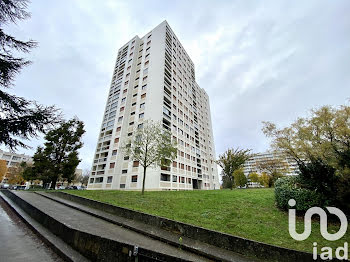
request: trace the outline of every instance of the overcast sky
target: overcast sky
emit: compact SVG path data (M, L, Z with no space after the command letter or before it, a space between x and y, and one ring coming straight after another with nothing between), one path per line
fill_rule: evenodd
M197 82L209 95L217 156L229 147L251 148L255 152L267 151L269 143L261 131L262 121L272 121L282 126L288 125L299 116L305 115L309 109L317 106L346 104L350 94L350 0L319 1L280 1L251 1L247 0L233 1L115 1L62 0L58 1L36 0L29 4L31 19L6 27L4 31L24 40L33 39L39 42L39 46L26 57L34 62L20 73L11 92L47 105L55 104L63 110L66 118L77 116L85 122L84 146L80 153L82 168L91 168L92 161L117 52L119 48L137 34L141 37L166 19L195 64ZM33 150L17 150L21 153L33 154L42 140L34 140L29 143Z

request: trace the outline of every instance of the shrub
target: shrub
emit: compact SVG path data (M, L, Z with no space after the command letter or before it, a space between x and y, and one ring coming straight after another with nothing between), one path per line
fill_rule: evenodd
M326 205L326 202L319 193L313 190L299 187L299 176L289 176L278 179L275 183L275 197L278 208L285 210L289 210L288 200L292 199L296 200L296 204L295 209L298 211L305 211L311 207L318 206L322 207Z

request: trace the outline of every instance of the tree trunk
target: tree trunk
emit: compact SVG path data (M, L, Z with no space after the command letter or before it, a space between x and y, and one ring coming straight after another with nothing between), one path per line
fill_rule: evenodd
M145 184L146 174L146 167L144 167L143 177L142 190L142 195L144 195Z
M57 178L54 178L51 182L51 189L55 189L56 184L57 180Z

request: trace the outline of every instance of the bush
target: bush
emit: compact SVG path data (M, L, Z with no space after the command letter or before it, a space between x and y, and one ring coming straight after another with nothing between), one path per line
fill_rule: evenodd
M275 196L277 207L284 210L288 210L289 208L288 201L293 198L296 202L295 210L299 211L305 211L310 208L315 206L324 207L327 203L319 193L315 191L308 189L304 188L300 188L299 183L299 177L295 176L289 176L278 179L275 183Z
M235 170L233 174L234 178L234 183L236 187L242 187L246 186L247 182L247 178L244 173L242 169L239 169Z

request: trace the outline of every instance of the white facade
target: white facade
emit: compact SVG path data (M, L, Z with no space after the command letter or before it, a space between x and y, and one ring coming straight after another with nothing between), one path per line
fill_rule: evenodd
M266 152L262 153L258 153L254 155L252 158L245 162L244 167L243 167L245 175L249 175L249 174L254 172L261 173L262 171L263 170L258 170L257 166L257 162L272 160L278 160L282 162L284 166L283 167L283 168L287 168L288 173L287 171L286 175L297 175L299 170L297 163L293 158L289 157L281 152Z
M215 152L208 94L195 82L195 72L193 63L166 21L164 21L150 32L141 38L136 36L119 49L96 149L92 171L89 180L88 189L117 189L140 190L142 186L143 167L138 167L125 156L120 148L133 134L134 129L146 119L162 122L164 128L171 130L173 138L178 144L178 157L166 171L159 168L147 168L146 190L180 190L203 189L220 189L217 167L214 162Z
M13 167L21 163L22 162L32 162L32 157L27 155L14 153L15 152L9 152L1 150L0 151L0 159L2 160L6 160L7 167Z
M8 168L12 167L16 167L18 165L22 162L32 162L32 157L27 155L14 153L15 152L9 152L1 150L0 151L0 160L5 160ZM7 174L6 174L3 179L4 180L0 181L1 184L6 183L7 183Z

